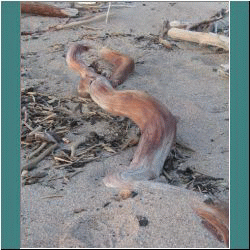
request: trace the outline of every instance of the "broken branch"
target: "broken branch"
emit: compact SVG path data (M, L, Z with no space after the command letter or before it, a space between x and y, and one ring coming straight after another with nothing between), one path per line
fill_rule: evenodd
M229 51L229 38L225 36L211 33L207 33L190 31L176 28L171 28L168 32L168 36L172 38L172 39L183 40L191 42L199 43L200 44L216 46L217 47L222 48L226 51Z

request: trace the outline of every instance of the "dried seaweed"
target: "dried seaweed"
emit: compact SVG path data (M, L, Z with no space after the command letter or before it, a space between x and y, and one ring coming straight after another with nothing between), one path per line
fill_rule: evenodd
M21 118L22 122L21 133L21 145L27 154L26 157L26 164L22 167L22 171L26 170L30 171L38 167L40 161L49 156L53 158L53 169L62 169L69 170L69 168L82 168L87 163L116 154L125 149L138 143L140 134L137 126L128 118L112 116L104 111L90 99L84 99L79 97L61 98L47 94L37 92L35 88L30 88L21 91ZM99 134L94 131L82 133L78 130L86 124L93 125L98 122L104 122L108 125L103 134ZM24 182L27 184L38 183L38 178L32 179ZM75 135L76 139L68 138L69 133Z
M52 156L54 170L65 170L66 173L73 172L78 168L83 168L87 163L111 156L131 146L138 145L140 134L138 127L128 118L112 116L104 111L90 99L85 99L76 97L68 98L59 98L54 96L38 93L33 87L22 91L21 98L21 116L22 120L21 135L22 148L29 153L26 164L21 169L30 171L37 168L39 161L43 160L45 157ZM194 150L178 142L177 149L173 150L167 158L163 170L163 174L171 185L183 185L187 188L196 191L208 194L217 194L222 188L226 189L226 185L221 178L216 178L202 174L188 167L184 171L179 168L180 164L186 161ZM99 134L94 131L83 134L76 129L83 126L87 123L93 125L98 122L105 122L109 125L103 134ZM42 182L42 178L47 176L45 173L41 178L33 177L29 177L25 179L24 184L28 185L33 184L38 182ZM77 138L72 141L67 135L72 132ZM61 179L65 179L65 177L55 175L49 180ZM72 175L68 180L77 174L78 172Z
M176 150L173 150L166 160L164 166L162 173L170 184L178 186L182 186L188 189L202 193L212 195L216 195L223 191L228 190L228 185L223 178L219 178L213 177L197 171L194 167L186 167L184 170L180 167L182 162L183 164L189 156L187 155L183 156L178 152L176 155Z

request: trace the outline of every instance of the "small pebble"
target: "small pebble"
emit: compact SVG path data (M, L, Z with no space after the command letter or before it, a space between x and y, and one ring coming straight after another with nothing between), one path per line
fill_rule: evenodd
M75 213L79 213L87 210L84 208L77 208L79 209L74 209L73 213L74 212Z
M23 178L28 176L28 170L23 170L21 174L21 175Z
M136 216L139 222L139 226L144 227L146 227L147 226L149 222L147 218L143 216Z

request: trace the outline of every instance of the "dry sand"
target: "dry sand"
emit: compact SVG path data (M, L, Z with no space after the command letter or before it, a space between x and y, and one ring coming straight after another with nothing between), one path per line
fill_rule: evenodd
M214 69L228 62L228 54L217 54L213 49L179 41L173 50L168 50L158 44L151 43L147 40L136 40L135 37L152 34L157 35L164 19L197 22L208 18L229 4L224 2L177 2L173 5L169 2L134 2L135 8L112 8L108 24L103 21L89 23L88 26L96 29L77 28L50 32L21 37L21 51L25 57L22 62L27 74L22 79L22 87L39 86L39 92L64 97L77 95L76 88L80 78L66 66L65 55L71 43L76 42L92 45L94 49L85 56L88 63L97 58L99 49L106 46L132 56L137 63L135 71L119 89L136 89L146 91L166 105L174 115L179 117L177 137L196 151L183 165L183 169L189 165L201 172L211 176L224 178L228 182L229 174L229 109L229 88L228 79L220 77ZM85 165L84 170L69 181L58 179L50 186L43 184L26 185L21 187L21 247L45 248L58 247L70 247L155 248L223 248L224 244L215 239L202 225L200 219L194 214L190 205L195 200L203 200L207 198L191 191L170 189L144 188L133 198L121 201L114 200L115 190L105 187L101 181L107 169L111 170L120 164L125 165L132 159L135 146L115 156ZM64 22L66 19L21 15L21 31L43 29ZM51 167L53 162L50 157L39 163L40 168ZM103 125L96 123L91 130L101 129ZM23 163L27 152L23 149L21 153ZM124 37L120 34L132 34ZM75 213L75 208L82 211Z

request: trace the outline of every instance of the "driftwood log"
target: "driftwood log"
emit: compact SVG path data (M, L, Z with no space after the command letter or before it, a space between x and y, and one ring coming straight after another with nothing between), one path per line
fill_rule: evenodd
M228 202L216 201L215 203L209 204L201 203L203 204L194 204L193 207L194 210L197 215L202 218L202 222L205 227L221 241L223 241L228 248L229 246L229 206Z
M163 164L171 149L175 146L176 134L176 127L177 123L175 118L168 109L154 98L141 91L131 90L122 90L124 91L115 90L115 87L124 82L128 76L134 69L134 61L130 57L103 47L100 54L107 61L113 65L114 69L110 79L108 79L95 73L93 69L88 67L83 61L78 58L81 53L89 50L88 46L76 44L70 47L66 59L68 66L80 74L81 80L78 89L79 95L84 97L88 95L101 107L105 110L113 114L128 117L138 125L141 131L141 137L132 161L129 166L115 173L108 174L104 179L105 186L117 188L121 191L120 194L122 198L128 198L135 189L147 187L154 189L177 189L187 193L189 191L184 189L166 184L148 181L159 176L162 170ZM228 204L223 210L219 206L207 205L200 205L194 204L193 209L206 223L212 227L212 231L216 232L224 241L228 247L228 239L229 235L228 228Z
M62 9L64 8L59 8L55 6L43 3L37 2L31 2L25 1L27 2L21 2L21 13L26 13L39 15L43 16L58 17L75 17L78 13L78 9L68 8Z
M185 30L177 28L171 28L168 32L168 36L173 39L187 41L201 44L206 45L210 45L222 48L226 51L229 51L229 38L223 35L219 35L212 33L197 32L193 31Z

